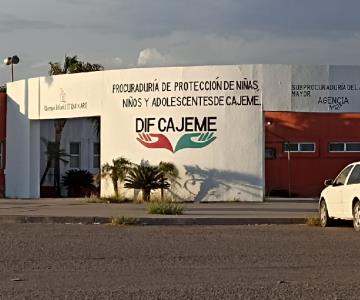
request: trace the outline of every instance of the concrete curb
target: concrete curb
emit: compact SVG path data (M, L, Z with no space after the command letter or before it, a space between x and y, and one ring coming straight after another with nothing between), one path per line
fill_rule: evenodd
M294 224L305 224L307 218L209 218L205 217L193 218L175 217L148 217L134 218L140 225L265 225ZM9 215L10 216L0 216L0 224L36 223L41 224L106 224L111 223L112 218L104 217L83 217L61 216L21 216L17 215L13 216Z
M111 218L103 217L84 217L62 216L28 216L10 215L5 216L0 216L0 224L5 224L28 223L52 224L105 224L111 222Z

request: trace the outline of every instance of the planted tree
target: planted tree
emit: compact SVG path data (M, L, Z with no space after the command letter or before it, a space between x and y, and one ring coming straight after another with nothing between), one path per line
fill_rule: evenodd
M71 56L65 55L64 63L62 64L59 62L49 62L50 66L49 75L53 75L66 74L86 72L96 71L100 71L105 70L103 66L99 64L92 64L88 62L84 62L79 60L77 55ZM57 119L54 121L55 133L55 142L60 149L62 133L66 123L67 119ZM54 174L56 194L60 195L60 161L56 159L54 166ZM99 122L99 118L93 118L94 122ZM94 126L100 128L100 124Z
M137 165L131 169L125 179L124 187L127 188L137 189L141 189L142 193L142 198L144 202L150 201L151 191L158 189L168 189L170 185L167 179L163 175L158 166L141 165Z
M170 184L172 184L176 182L176 180L180 178L179 175L179 171L176 166L172 163L168 162L162 162L162 160L159 164L158 168L159 170L162 174L163 178L162 180L164 181L169 180ZM161 200L164 200L164 188L161 188Z
M112 161L112 165L107 163L102 166L101 175L103 177L110 177L111 180L113 185L114 191L116 197L119 197L119 186L124 180L132 165L132 163L127 159L123 157L118 157L120 158L114 159Z
M96 71L100 71L105 70L103 66L99 64L93 64L88 62L84 62L79 60L77 55L71 56L69 56L65 55L64 63L62 64L59 62L49 62L50 66L49 75L69 74L76 73L89 72Z
M86 170L68 170L62 178L62 184L67 188L68 192L68 196L73 197L81 197L86 196L95 190L95 186L93 184L93 174Z

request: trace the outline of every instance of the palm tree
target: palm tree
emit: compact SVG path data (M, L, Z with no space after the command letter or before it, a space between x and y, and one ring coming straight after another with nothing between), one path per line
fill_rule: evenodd
M129 171L129 172L125 180L124 188L141 189L142 191L142 197L144 202L150 201L151 190L162 189L167 189L170 185L166 178L164 178L163 174L157 166L152 166L141 164L143 165L137 165Z
M163 176L163 180L169 180L171 184L175 182L176 182L176 180L180 178L179 175L179 171L176 166L172 163L168 162L163 162L161 161L158 166L158 168L162 174ZM164 200L164 188L161 188L161 200Z
M49 62L50 66L49 75L54 75L75 73L96 71L100 71L105 70L103 66L99 64L92 64L88 62L84 62L79 60L77 55L71 56L65 55L64 63L62 64L59 62ZM57 119L54 121L55 133L55 144L60 148L62 133L64 128L66 124L67 119ZM56 193L60 196L60 162L57 158L55 161L54 172L55 185ZM99 118L94 118L95 122L99 122ZM100 128L99 124L94 127Z
M89 72L96 71L100 71L105 70L103 66L99 64L93 64L88 62L84 62L79 60L77 55L71 56L69 56L65 55L65 57L63 65L59 62L54 62L56 63L49 62L50 66L49 75L69 74L76 73Z
M93 174L86 170L77 170L71 169L66 172L64 176L62 176L62 184L67 188L68 192L68 196L73 197L83 197L89 194L93 191L95 190L95 186L93 184L94 178Z
M112 161L112 165L111 165L107 163L102 166L101 175L103 177L110 177L112 181L115 194L116 197L120 196L119 195L119 182L121 186L121 183L125 178L131 167L132 163L127 159L123 157L118 157L120 158L114 159Z

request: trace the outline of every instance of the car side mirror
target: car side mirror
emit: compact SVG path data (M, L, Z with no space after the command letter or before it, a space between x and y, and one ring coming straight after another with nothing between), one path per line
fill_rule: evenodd
M334 183L332 179L328 179L324 181L324 185L326 186L330 186L334 184L332 183Z

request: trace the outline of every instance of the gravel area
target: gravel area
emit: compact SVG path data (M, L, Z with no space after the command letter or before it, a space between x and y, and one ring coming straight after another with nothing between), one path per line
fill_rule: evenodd
M12 224L0 224L0 299L359 299L360 234L353 231L351 227L344 226L324 229L302 225L225 226L125 226L79 225Z

